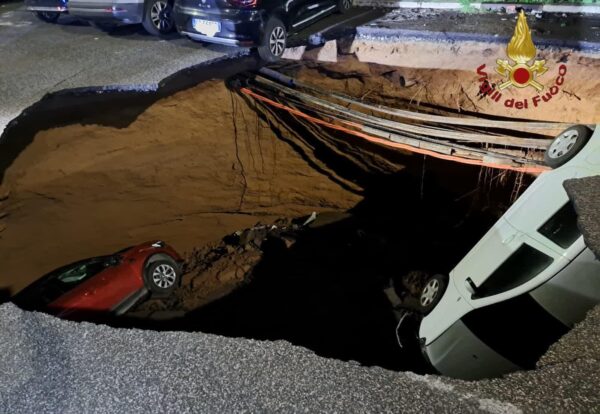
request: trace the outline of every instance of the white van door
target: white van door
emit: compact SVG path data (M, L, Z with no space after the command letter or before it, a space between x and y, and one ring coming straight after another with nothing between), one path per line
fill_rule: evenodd
M455 267L450 274L450 279L454 280L459 291L464 298L470 300L470 297L475 293L476 287L480 286L502 263L516 251L523 242L524 234L518 230L502 217L496 223L470 251Z
M542 284L559 272L569 263L569 259L553 249L524 233L519 231L501 218L494 227L454 269L452 275L462 296L475 308L506 300L528 292Z
M563 207L569 203L569 198L563 186L564 180L589 176L592 172L580 167L570 167L566 165L555 170L542 174L511 207L503 216L509 223L520 231L540 241L558 253L566 256L571 260L579 254L582 250L570 251L566 249L547 237L542 237L539 232L540 228Z

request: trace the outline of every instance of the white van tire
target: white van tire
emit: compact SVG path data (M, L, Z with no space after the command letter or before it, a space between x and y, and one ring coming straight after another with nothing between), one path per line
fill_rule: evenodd
M575 156L586 144L592 135L592 131L588 127L581 125L576 125L568 128L556 137L549 147L544 156L544 160L547 165L553 168L557 168L563 165Z
M426 315L434 309L441 299L446 289L448 282L448 278L445 276L440 274L436 274L429 279L425 285L419 296L419 304L421 312Z

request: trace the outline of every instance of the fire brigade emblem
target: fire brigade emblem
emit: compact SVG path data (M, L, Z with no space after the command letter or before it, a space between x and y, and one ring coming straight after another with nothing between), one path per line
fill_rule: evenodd
M530 85L538 91L542 91L544 86L536 80L536 76L544 74L548 69L545 65L545 60L533 60L536 56L536 49L531 37L531 33L527 23L526 15L522 10L518 16L517 22L514 33L508 45L506 50L508 58L515 63L511 65L508 60L497 59L497 63L496 72L504 77L505 81L499 84L498 88L502 90L512 85L519 88L524 88ZM532 60L534 62L529 64Z

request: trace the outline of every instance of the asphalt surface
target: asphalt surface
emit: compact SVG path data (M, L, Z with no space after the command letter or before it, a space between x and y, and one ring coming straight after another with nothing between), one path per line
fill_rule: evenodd
M48 94L60 91L80 90L118 90L153 91L158 88L162 80L185 69L195 68L212 61L250 52L244 49L193 42L174 34L165 40L148 35L140 25L123 26L109 32L102 31L70 16L62 16L57 24L50 24L39 21L33 14L24 10L21 2L0 4L0 136L9 122ZM311 34L333 26L332 30L353 30L354 26L381 15L368 8L356 8L346 15L332 14L289 39L293 46L305 42Z
M8 123L24 110L41 99L46 94L67 89L96 87L94 88L155 90L162 79L185 68L240 52L240 50L216 46L206 46L175 37L169 40L161 40L144 34L139 26L126 27L109 34L67 16L59 20L59 24L48 24L40 21L31 13L23 11L20 3L4 4L0 11L0 134Z
M282 342L262 342L213 336L197 333L163 332L117 329L86 323L71 323L41 314L24 313L12 305L3 305L0 309L0 329L3 339L0 344L0 411L14 413L141 412L145 413L190 412L473 412L485 411L497 413L518 412L512 405L471 394L456 392L449 382L408 373L398 373L319 357L307 350Z
M600 349L600 308L596 308L585 321L553 347L536 370L516 373L498 379L468 382L433 376L421 376L407 372L397 372L319 357L310 351L282 341L273 342L221 337L199 333L163 332L111 328L106 326L64 321L44 314L23 312L12 304L5 304L0 307L0 354L0 412L20 413L139 412L207 412L480 412L499 413L528 412L591 412L600 407Z
M567 180L563 184L575 207L578 217L578 225L582 232L586 244L595 254L598 259L600 256L600 175L577 179Z

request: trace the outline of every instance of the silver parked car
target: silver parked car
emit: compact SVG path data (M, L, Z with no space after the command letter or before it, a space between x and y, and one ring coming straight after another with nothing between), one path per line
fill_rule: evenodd
M25 0L24 4L27 10L32 12L41 20L50 23L55 23L61 15L67 13L67 0Z
M68 3L68 12L72 15L87 20L89 20L99 25L108 24L134 24L141 23L147 32L155 36L165 35L173 31L175 27L173 17L173 0L70 0Z

